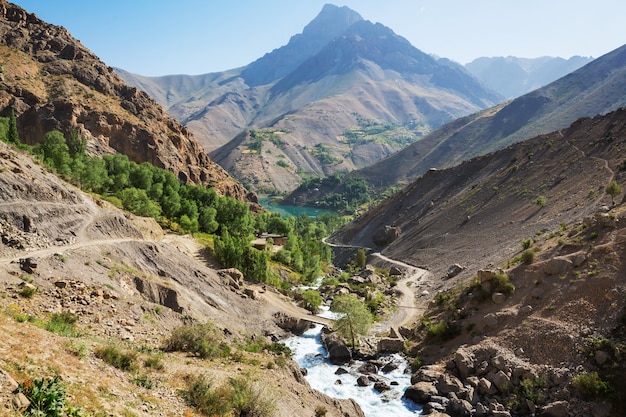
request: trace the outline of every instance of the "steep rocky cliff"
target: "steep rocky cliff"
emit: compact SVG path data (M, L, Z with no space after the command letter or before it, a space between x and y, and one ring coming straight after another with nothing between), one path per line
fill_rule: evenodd
M13 108L17 117L20 139L25 143L34 144L42 140L46 132L56 129L66 133L75 131L89 139L88 151L95 154L122 152L137 162L147 162L173 171L181 181L199 183L215 187L220 193L242 199L252 199L243 186L234 180L220 167L209 159L202 147L188 130L173 119L148 95L124 83L113 71L62 27L51 25L13 4L0 1L0 115L8 116Z

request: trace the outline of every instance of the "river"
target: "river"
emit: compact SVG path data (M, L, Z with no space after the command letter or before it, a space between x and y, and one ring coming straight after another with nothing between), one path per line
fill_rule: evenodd
M402 398L405 389L410 386L411 372L405 372L408 366L406 360L399 355L390 355L380 358L380 362L397 364L398 368L390 372L379 372L377 377L387 382L391 389L382 394L377 392L372 385L365 387L359 387L356 382L359 375L355 370L363 363L357 360L349 366L340 366L350 372L342 375L334 374L341 367L331 364L327 359L327 353L321 343L320 337L322 326L317 324L314 328L309 330L299 337L291 337L283 342L293 351L293 359L303 368L307 369L306 379L313 388L331 397L342 399L352 398L358 403L367 417L414 417L421 414L421 408L412 402ZM330 313L320 314L329 318Z

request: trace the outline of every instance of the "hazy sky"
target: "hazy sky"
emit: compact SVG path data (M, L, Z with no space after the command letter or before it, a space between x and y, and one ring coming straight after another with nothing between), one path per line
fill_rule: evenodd
M482 56L514 56L530 58L548 55L568 58L573 55L598 57L626 43L626 0L345 0L336 2L323 0L150 0L12 0L17 4L49 23L63 26L107 64L143 75L198 74L227 70L248 64L266 53L286 44L291 36L301 32L305 25L315 18L326 3L350 7L366 19L386 25L424 52L452 59L463 64Z

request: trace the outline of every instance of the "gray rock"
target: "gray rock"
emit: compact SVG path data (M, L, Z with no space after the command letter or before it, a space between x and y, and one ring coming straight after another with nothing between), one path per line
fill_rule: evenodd
M438 393L433 383L425 382L419 382L414 384L407 388L403 396L408 399L418 404L424 404L430 401L432 397L437 395Z
M361 387L365 387L371 385L371 381L370 380L367 376L363 375L357 378L357 385Z
M612 358L611 357L607 352L601 350L597 350L595 353L594 358L597 364L599 365L603 365Z
M505 368L506 364L506 360L503 355L498 355L491 359L491 365L498 370L502 370Z
M446 373L441 375L436 383L436 387L438 391L442 394L448 394L452 392L457 393L461 392L464 388L462 382L456 377L450 374Z
M569 404L565 401L558 401L547 405L543 407L540 413L540 417L568 417L568 412Z
M484 395L491 395L498 391L497 390L495 386L494 386L492 382L485 378L480 378L478 386L478 390L479 394Z
M518 314L523 315L528 315L533 312L533 307L529 305L525 305L518 310Z
M474 369L475 365L475 359L472 353L460 347L455 354L454 359L454 363L458 371L461 378L464 379L470 375Z
M468 401L460 399L455 399L450 401L446 407L446 412L452 417L471 417L472 405Z
M484 316L485 325L488 327L494 328L495 327L498 325L498 320L497 316L493 313L489 313Z
M442 372L435 367L431 366L423 366L414 373L411 378L411 384L415 384L419 382L428 382L435 383L438 379Z
M503 304L506 300L506 295L502 293L498 292L496 292L492 294L492 302L497 305Z
M492 380L493 384L496 386L499 391L503 393L507 393L511 388L511 383L510 379L502 370L499 371L493 375Z
M381 393L385 391L387 391L391 389L389 385L387 383L380 381L378 381L374 383L374 388L377 392Z
M531 293L531 297L537 299L541 299L543 296L545 292L543 289L539 287L535 287L532 291Z
M551 259L544 265L543 270L547 275L559 275L564 274L568 272L572 269L573 265L572 261L566 258L561 257L557 257Z
M31 403L28 399L23 393L19 392L15 394L14 394L11 401L13 408L21 412L26 411L29 407Z

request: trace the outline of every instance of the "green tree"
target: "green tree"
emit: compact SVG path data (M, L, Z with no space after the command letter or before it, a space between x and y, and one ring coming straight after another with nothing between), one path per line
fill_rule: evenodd
M365 249L361 248L359 248L356 253L355 264L355 266L359 269L363 269L366 265L366 253Z
M9 120L8 130L7 135L7 139L9 143L16 144L20 143L19 136L17 128L16 116L15 115L14 109L11 109Z
M323 301L321 296L319 292L315 290L310 289L303 291L302 295L304 304L304 308L314 313L316 313L321 306Z
M161 213L161 207L149 198L145 190L141 190L133 187L126 188L117 193L117 197L121 200L124 208L125 209L139 216L150 217L158 217Z
M59 174L64 175L70 173L70 169L71 159L66 141L63 135L60 131L55 130L46 134L44 140L38 147L38 151L42 156L44 163L55 170Z
M68 139L66 137L66 143L68 147L69 153L72 158L76 158L85 154L87 141L85 137L79 135L77 131L74 130L70 132Z
M360 335L366 335L372 324L372 316L365 303L364 303L355 296L351 294L348 294L335 297L331 305L331 311L342 314L342 317L336 320L333 326L334 330L338 332L341 336L351 340L352 348L355 349L356 345L356 338Z
M616 204L615 203L615 198L623 192L622 188L616 181L612 181L605 189L606 193L610 195L612 199L612 205Z

